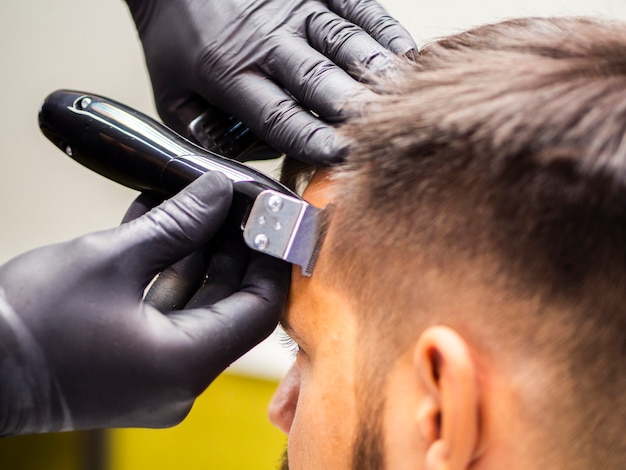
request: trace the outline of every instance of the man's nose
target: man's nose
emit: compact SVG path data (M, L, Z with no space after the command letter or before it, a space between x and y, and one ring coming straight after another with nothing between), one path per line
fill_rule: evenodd
M268 414L271 423L288 435L295 415L300 389L300 375L297 365L293 364L281 381L270 402L268 408Z

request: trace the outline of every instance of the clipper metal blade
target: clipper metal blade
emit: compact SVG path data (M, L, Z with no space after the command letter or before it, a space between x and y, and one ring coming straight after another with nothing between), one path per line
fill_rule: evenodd
M317 259L321 245L325 237L331 206L319 209L307 203L303 200L286 195L273 190L267 190L257 196L243 231L244 239L248 245L259 251L275 256L302 267L302 275L310 276Z

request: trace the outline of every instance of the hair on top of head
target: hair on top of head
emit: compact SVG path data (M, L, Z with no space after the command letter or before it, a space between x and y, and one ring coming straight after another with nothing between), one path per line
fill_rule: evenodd
M550 393L533 404L535 417L549 420L563 432L549 434L554 451L584 455L573 468L589 468L590 460L603 469L626 465L626 398L626 222L626 25L614 21L584 18L526 18L481 27L428 44L414 62L400 59L394 72L373 82L379 95L370 102L353 105L356 116L343 125L343 132L354 142L345 164L334 171L336 208L325 248L333 260L333 282L358 294L363 316L379 337L389 336L390 348L397 349L411 341L421 274L432 268L444 273L460 269L468 279L482 278L485 284L519 300L537 299L535 309L523 317L516 311L500 311L498 316L457 320L481 339L490 334L495 348L519 348L529 358L541 355L568 388L558 406L549 403ZM577 436L575 449L564 438ZM597 445L595 432L607 445Z
M399 224L412 226L421 220L416 212L428 205L441 209L442 217L452 212L476 221L476 209L485 208L484 227L478 227L477 238L483 239L488 230L491 245L502 243L501 255L526 264L525 256L516 252L507 240L526 236L525 252L539 253L555 263L554 292L585 280L582 270L595 268L604 270L606 259L580 253L581 248L601 248L589 237L615 236L623 229L622 212L626 174L626 31L623 24L579 18L532 19L514 20L482 27L425 46L416 63L403 62L395 75L377 83L381 96L367 105L361 117L352 120L343 128L354 143L346 165L339 173L352 181L343 195L347 201L382 217L394 213ZM390 223L376 225L398 236L384 237L403 249L420 244ZM449 249L471 238L472 234L444 236L439 232L435 240ZM626 261L624 246L606 239L607 257ZM473 239L471 246L461 247L466 254L483 254ZM557 231L540 242L538 231L545 232L550 225ZM602 233L591 233L597 223L604 223ZM412 235L424 235L423 225L419 225ZM572 247L561 234L568 228ZM529 272L529 266L524 265L519 273ZM546 277L545 266L536 267ZM483 246L483 250L493 251L494 246ZM567 248L574 259L568 259Z
M375 86L384 97L377 109L375 102L370 104L367 119L382 123L389 120L397 125L381 129L387 135L398 138L393 143L401 147L405 137L404 128L400 126L399 111L408 110L407 119L420 118L413 126L416 131L438 129L444 145L452 145L447 132L469 140L479 151L484 144L490 150L502 151L502 159L518 154L532 154L539 151L535 159L563 158L562 152L551 154L550 149L585 142L587 152L572 153L581 164L618 170L612 176L625 175L626 161L618 156L626 154L624 77L626 73L626 33L623 23L581 18L526 18L484 26L431 43L421 50L417 62L402 61L398 65L398 72L379 81ZM386 139L377 132L362 145L355 141L357 150L379 141L384 153L388 147ZM438 143L432 134L428 140ZM431 123L434 118L440 118L441 122ZM411 111L415 105L418 117ZM354 151L351 159L360 154ZM420 97L424 104L416 103Z

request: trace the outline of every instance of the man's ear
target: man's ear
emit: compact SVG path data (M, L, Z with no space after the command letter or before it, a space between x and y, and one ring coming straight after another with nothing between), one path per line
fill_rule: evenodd
M480 420L477 373L476 366L465 341L457 332L447 327L435 326L425 330L420 337L414 351L415 366L419 374L420 383L424 388L417 419L420 431L426 444L425 470L454 470L467 468L471 463L478 445Z

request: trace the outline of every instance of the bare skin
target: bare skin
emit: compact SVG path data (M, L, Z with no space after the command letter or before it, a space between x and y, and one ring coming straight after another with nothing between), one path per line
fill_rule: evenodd
M527 423L516 414L519 382L499 363L470 342L458 331L448 325L432 325L418 333L408 350L399 356L389 374L385 390L386 403L383 419L385 466L391 469L501 469L505 462L508 469L532 468L539 460L529 461L527 443L523 436L528 435ZM357 312L352 298L329 283L320 275L332 261L322 249L314 275L310 279L293 270L290 297L282 325L299 347L296 362L279 387L269 407L270 420L289 436L289 463L291 469L352 469L352 453L358 426L357 398L364 390L355 365L357 358ZM483 285L454 285L455 297L440 294L432 307L444 310L464 308L467 312L485 307L490 293ZM332 183L325 172L318 172L306 189L303 197L319 208L332 201ZM435 293L449 292L454 279L431 279L428 287ZM327 237L333 237L332 227Z

